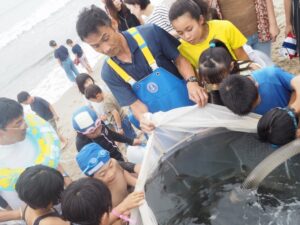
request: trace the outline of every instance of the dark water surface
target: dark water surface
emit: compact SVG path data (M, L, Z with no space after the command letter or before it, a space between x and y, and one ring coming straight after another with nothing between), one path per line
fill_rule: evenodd
M275 150L268 144L260 143L257 139L256 135L229 131L222 128L208 132L204 135L197 135L187 142L183 143L164 157L160 166L146 186L146 195L148 203L152 209L160 225L192 225L196 224L211 225L232 225L245 224L249 225L266 224L289 224L294 225L299 224L300 218L300 183L299 157L292 158L286 164L279 167L270 174L262 183L257 191L248 191L240 190L240 186L246 177L260 161Z

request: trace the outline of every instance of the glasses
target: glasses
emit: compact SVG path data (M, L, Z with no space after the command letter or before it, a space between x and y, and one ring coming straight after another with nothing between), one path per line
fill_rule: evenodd
M99 117L95 122L94 124L95 125L89 128L84 132L80 132L85 135L90 134L96 131L96 129L97 129L102 126L101 121L101 120Z

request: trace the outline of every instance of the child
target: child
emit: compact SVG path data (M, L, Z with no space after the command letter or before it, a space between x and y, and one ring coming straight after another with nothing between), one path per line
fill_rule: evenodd
M254 71L250 76L231 75L223 80L220 86L220 95L223 102L233 113L240 115L245 115L252 111L262 115L271 109L277 107L286 107L290 100L292 92L295 91L296 95L300 92L300 77L293 75L277 67L267 67L260 70Z
M89 74L92 74L93 72L93 71L83 51L79 44L74 44L72 40L71 39L67 39L66 42L66 44L72 48L72 52L75 54L76 58L75 60L78 60L82 66L86 69Z
M94 84L95 82L93 78L89 75L85 73L81 73L76 77L75 81L79 90L79 92L83 95L84 95L85 90L90 84Z
M141 205L145 195L141 192L133 192L120 204L111 211L112 205L111 194L109 190L103 182L99 180L90 178L82 178L74 182L63 192L61 204L63 217L73 223L85 225L106 225L111 224L118 219L121 218L127 222L131 221L130 220L127 215L125 216L124 214L128 214L128 211Z
M116 101L113 96L107 93L104 94L99 86L98 86L94 84L88 86L85 90L85 96L88 100L92 102L92 106L97 113L100 118L103 119L102 117L105 116L108 123L112 123L114 125L115 129L117 132L126 136L133 139L136 138L136 134L131 125L126 114L119 105Z
M37 113L38 117L39 116L51 124L51 125L54 129L58 135L62 144L62 149L67 146L67 141L58 130L56 122L60 119L59 118L56 112L53 107L49 102L44 99L40 97L32 96L27 92L25 91L21 91L17 96L18 102L25 105L30 105L31 110Z
M91 143L84 146L77 155L76 158L77 163L84 174L90 177L100 180L105 183L110 191L112 196L112 206L114 207L121 203L128 194L127 186L134 187L136 183L136 179L132 176L126 171L124 171L115 159L111 158L109 152L97 144L95 143Z
M219 93L219 85L225 77L232 73L247 74L256 69L258 69L261 67L259 65L250 61L237 61L232 58L229 51L225 45L221 42L217 40L212 40L210 43L210 47L204 51L200 57L199 62L199 67L198 69L199 75L203 80L204 84L208 84L207 88L209 89L210 102L216 104L223 105Z
M181 54L196 68L198 67L198 60L203 51L209 47L209 42L213 39L217 39L223 42L227 47L230 53L234 59L243 60L249 60L248 56L244 50L242 45L246 44L247 40L243 35L231 22L227 21L216 20L206 21L207 11L207 4L200 0L177 0L171 7L169 13L169 18L173 26L181 38L181 44L178 48Z
M29 167L20 175L16 184L16 190L18 194L20 199L28 205L24 208L23 217L27 225L51 224L62 225L66 225L70 223L63 220L58 213L53 207L59 203L61 193L63 192L64 186L64 179L62 175L56 170L52 168L46 166L40 165Z
M273 109L272 109L265 114L261 118L258 123L257 128L257 132L261 140L269 142L274 145L278 145L279 146L284 145L295 139L296 137L300 137L300 133L298 127L299 121L298 117L300 112L300 108L298 106L297 111L293 108L289 107L283 108L278 107Z

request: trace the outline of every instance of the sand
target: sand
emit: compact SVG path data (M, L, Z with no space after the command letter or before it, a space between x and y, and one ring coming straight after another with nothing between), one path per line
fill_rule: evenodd
M62 150L61 159L62 164L70 176L74 179L76 179L82 176L82 174L78 168L75 161L75 157L77 152L75 145L75 137L76 133L72 128L71 122L72 114L77 108L84 105L84 101L83 97L79 92L75 85L70 89L68 90L54 106L60 116L59 127L64 136L69 139L69 143L67 147ZM272 58L275 63L279 66L292 73L298 75L299 71L299 58L291 60L287 59L283 59L279 54L279 50L284 39L285 33L284 35L285 19L283 7L283 1L276 0L276 2L274 1L277 20L278 24L280 28L281 32L276 41L272 45ZM100 78L100 73L102 66L104 57L100 57L98 62L94 68L93 78L95 79L97 84L101 86L103 83Z

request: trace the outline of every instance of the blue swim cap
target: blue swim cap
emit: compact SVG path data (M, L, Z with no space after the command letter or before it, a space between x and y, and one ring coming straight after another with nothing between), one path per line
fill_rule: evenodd
M95 143L91 143L84 146L77 155L76 158L77 163L84 174L88 176L91 176L110 160L110 153L99 145Z

